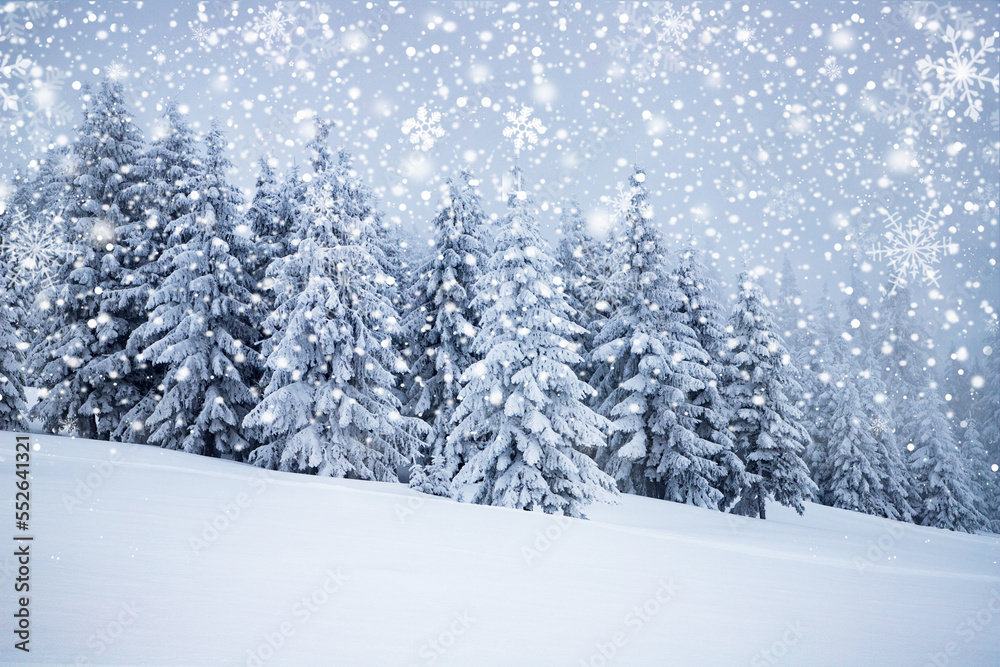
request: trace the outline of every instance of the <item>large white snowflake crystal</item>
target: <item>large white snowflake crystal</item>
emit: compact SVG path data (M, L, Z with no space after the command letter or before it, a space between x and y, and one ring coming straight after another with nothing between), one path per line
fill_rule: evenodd
M264 43L269 50L275 42L281 42L287 44L290 39L289 29L294 21L294 16L285 13L283 5L279 1L272 10L268 10L263 7L258 7L258 16L253 22L252 29Z
M765 207L764 211L772 216L776 216L779 220L783 220L793 217L798 214L800 205L802 201L793 184L786 182L782 188L771 187L771 198Z
M515 149L518 154L526 145L529 149L538 143L538 135L545 133L546 129L538 118L530 117L534 109L522 105L520 112L508 111L505 116L509 124L503 131L503 135L508 138L512 138Z
M902 221L899 213L884 213L886 229L884 236L885 245L880 241L866 253L876 260L886 259L891 267L890 282L894 293L896 288L908 285L911 280L920 279L925 285L939 286L940 275L934 266L940 262L943 254L951 251L952 244L949 238L938 238L938 228L932 208L922 212L920 217L915 221Z
M938 83L937 91L929 94L931 110L943 110L949 100L958 100L966 105L964 115L976 122L983 109L979 91L985 89L987 85L992 86L994 92L1000 92L1000 75L988 76L989 67L981 67L986 64L986 54L994 53L998 50L993 46L995 40L994 36L979 39L979 50L974 49L960 32L949 26L944 34L944 42L949 45L949 51L946 57L933 60L928 56L918 61L917 66L923 80L934 76Z
M694 24L689 15L689 8L684 6L676 10L669 1L662 4L662 10L653 16L653 24L657 34L657 40L662 42L671 43L677 46L681 46L690 33L694 30Z
M874 417L870 419L869 426L872 433L876 436L878 436L889 431L889 421L883 417Z
M4 53L0 55L0 78L7 79L13 79L15 75L22 75L26 74L31 65L31 61L18 54L12 63L9 54ZM16 111L18 108L18 102L19 98L18 94L10 91L8 83L0 81L0 111Z
M615 224L620 223L627 215L632 205L634 189L621 183L618 183L616 193L607 197L608 206L611 219Z
M436 139L444 136L445 130L439 125L442 115L439 111L429 112L423 105L417 111L415 118L410 118L403 122L401 129L404 135L408 135L411 143L418 146L420 150L426 151L433 147Z
M59 260L72 254L72 248L60 238L52 225L31 219L22 211L15 211L8 229L0 244L0 255L6 255L15 265L11 282L18 281L22 282L36 280L44 287L50 286L53 278L53 271L57 268Z

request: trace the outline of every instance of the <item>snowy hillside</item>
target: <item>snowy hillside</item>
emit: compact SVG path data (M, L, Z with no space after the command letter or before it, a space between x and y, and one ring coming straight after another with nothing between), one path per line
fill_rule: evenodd
M619 506L592 506L586 521L459 503L415 494L402 485L329 479L258 470L235 463L147 447L33 436L31 503L31 652L14 651L6 628L0 662L8 664L220 665L567 665L1000 665L1000 539L905 525L811 504L802 518L779 506L769 508L767 522L627 495ZM8 548L0 561L5 629L12 617L15 558ZM4 487L14 486L14 436L0 435ZM15 507L10 493L4 509L10 524Z

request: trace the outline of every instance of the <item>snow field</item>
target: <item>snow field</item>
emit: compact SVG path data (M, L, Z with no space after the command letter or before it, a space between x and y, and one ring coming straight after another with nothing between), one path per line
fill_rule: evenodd
M2 664L161 665L591 665L990 665L1000 656L1000 539L918 527L811 504L802 517L781 506L769 507L767 522L627 495L618 506L592 505L585 520L471 505L414 493L402 485L311 477L253 469L239 464L148 447L32 435L33 545L31 653L15 655L9 633L0 648ZM3 479L12 478L14 437L6 433L0 441ZM4 590L10 591L13 556L7 553L0 562ZM2 614L11 619L12 594L5 594Z

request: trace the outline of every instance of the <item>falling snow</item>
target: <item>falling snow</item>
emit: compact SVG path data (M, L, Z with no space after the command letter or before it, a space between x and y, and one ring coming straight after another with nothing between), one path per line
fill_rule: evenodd
M872 433L877 436L887 432L889 429L889 424L888 420L882 417L875 417L870 420L869 427Z
M949 47L947 56L934 59L928 56L918 61L917 66L923 78L935 78L938 83L938 90L930 95L930 111L947 109L952 101L964 106L963 114L975 122L983 111L982 90L992 88L994 92L1000 92L1000 75L989 76L989 67L986 67L988 54L996 53L997 49L993 45L995 40L995 36L980 37L978 49L969 43L960 32L949 26L944 35L944 41Z
M270 48L276 44L287 44L290 39L290 31L294 22L294 18L286 13L282 3L278 2L273 9L269 10L262 6L258 8L258 16L252 24L252 29L263 41L266 47Z
M428 112L427 108L422 106L417 110L415 118L410 118L403 122L402 129L403 134L408 136L411 143L418 146L420 150L425 151L429 150L434 146L435 140L444 136L446 131L439 125L443 114L437 111Z
M16 273L10 277L11 282L21 282L36 281L43 286L48 285L53 273L72 253L72 248L61 238L53 224L31 219L22 211L15 211L3 239L0 239L0 253L6 254L11 258L16 269Z
M485 376L475 355L522 365L524 372L476 389L479 405L498 408L470 434L441 419L438 446L485 459L486 430L500 426L531 444L549 438L541 414L523 412L526 400L548 408L570 396L551 383L579 375L580 410L602 410L592 443L566 441L563 453L598 461L601 441L638 429L619 460L662 453L661 465L703 479L707 493L765 478L738 472L767 462L751 457L750 408L784 406L774 445L809 440L810 471L819 486L823 464L850 459L877 440L867 464L883 467L859 495L889 498L893 484L906 487L900 507L837 507L949 528L980 511L971 502L944 519L927 516L964 494L941 481L990 479L1000 461L973 462L980 445L996 459L995 403L1000 325L1000 75L1000 6L983 0L865 2L491 1L174 0L167 2L0 0L0 328L0 421L16 392L40 398L26 426L87 440L128 407L112 437L149 438L150 412L176 410L161 426L171 436L192 432L196 408L240 443L215 453L238 458L278 432L250 435L236 404L253 411L270 389L288 390L260 413L260 426L278 429L292 460L244 461L303 473L332 469L316 447L344 436L346 447L392 446L379 477L391 481L434 461L392 429L458 407ZM187 407L177 387L194 386L202 374L210 381L240 379L237 389ZM948 626L934 645L901 625L887 644L918 656L947 644ZM630 480L665 502L688 500L647 471ZM788 652L844 648L807 618L810 635ZM616 629L613 616L596 654L583 644L571 659L594 665ZM998 642L986 632L961 650L972 664ZM466 373L445 352L444 340L469 347ZM138 624L114 651L145 647ZM174 317L169 338L134 343ZM516 465L528 471L540 455L526 445ZM440 635L437 611L427 608L428 639ZM801 519L775 510L783 533ZM761 655L772 655L775 635L760 635ZM503 521L542 522L546 517L522 512ZM428 517L420 515L402 531L418 534ZM865 544L837 534L845 553ZM831 517L834 509L809 507L806 516ZM219 346L209 362L190 352ZM745 487L730 499L747 511ZM418 391L447 385L448 398ZM973 596L948 607L976 610ZM339 463L335 475L364 478ZM463 662L460 644L443 662ZM813 499L835 505L832 488ZM772 364L743 365L766 352ZM728 442L739 433L744 461ZM415 359L442 378L432 384ZM490 463L501 478L506 453ZM650 631L632 649L664 636ZM437 335L416 345L412 331ZM223 313L241 330L223 331ZM553 359L536 354L549 339ZM771 524L745 522L750 533Z
M506 112L507 127L503 129L503 136L511 139L515 150L519 152L526 147L530 149L538 144L539 136L547 131L539 118L532 117L533 108L522 106L519 112L511 111Z
M886 228L883 239L867 252L875 260L886 260L892 268L890 280L894 290L918 281L926 285L939 286L941 275L935 267L941 262L943 255L950 252L953 247L949 238L939 237L939 224L932 209L927 209L915 220L903 220L900 213L886 213L884 223Z
M824 66L820 69L820 73L827 77L831 82L840 78L844 68L838 64L835 56L829 56L824 62Z
M31 61L18 54L12 61L10 54L4 52L0 57L0 75L4 79L0 79L0 111L18 110L19 96L10 89L10 80L19 74L25 75L31 65Z
M684 6L676 10L670 2L663 2L663 9L654 16L652 22L656 32L657 40L678 46L682 45L694 28L694 24L690 17L690 7Z

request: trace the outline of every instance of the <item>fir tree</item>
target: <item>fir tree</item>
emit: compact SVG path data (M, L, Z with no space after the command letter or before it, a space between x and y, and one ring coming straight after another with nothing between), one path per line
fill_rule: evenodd
M637 493L705 507L718 507L722 494L714 485L722 470L712 459L720 456L724 445L705 438L698 432L699 416L703 416L706 408L692 404L691 397L716 380L710 369L708 356L691 328L683 294L665 270L662 242L652 223L644 172L637 167L630 179L631 200L622 217L613 255L614 264L620 267L606 301L617 304L594 341L593 360L598 367L593 378L600 399L599 411L613 423L608 447L598 459L624 492Z
M23 362L22 337L16 326L21 317L18 312L19 306L13 300L5 286L0 285L0 431L12 431L21 430L25 427L24 419L27 409L25 398L25 374Z
M221 130L214 126L207 138L205 169L192 179L192 204L189 212L167 224L168 246L159 262L169 274L149 295L150 318L135 332L136 343L144 347L141 357L164 369L163 396L146 421L149 443L213 457L228 454L241 461L252 448L240 432L243 419L255 402L243 375L259 363L251 346L255 341L251 304L250 279L242 270L238 256L245 255L245 241L234 232L240 221L241 194L226 181L226 171L231 165L224 155L225 142Z
M911 468L915 474L920 500L916 518L919 524L958 531L977 532L986 528L987 520L976 507L976 498L970 486L968 474L962 464L950 425L943 414L943 403L934 388L929 385L910 399L913 410L913 419L902 425L902 437L911 453Z
M259 169L255 193L246 215L253 240L246 262L248 273L254 278L258 297L263 299L262 311L270 312L274 304L270 300L270 282L266 275L267 267L277 258L286 256L295 250L291 242L295 237L297 208L302 204L304 189L295 172L285 181L279 180L265 155L259 158Z
M553 281L556 265L545 249L531 211L531 200L523 188L520 169L513 168L514 185L494 251L471 306L480 311L480 333L473 342L473 352L481 358L467 372L450 440L453 447L472 441L485 443L453 480L456 489L479 482L472 502L579 517L585 505L595 500L611 500L614 495L614 481L599 470L595 462L575 447L600 448L604 443L606 421L582 402L593 392L588 385L577 378L571 367L581 360L568 339L581 331L570 319L571 309Z
M424 492L445 496L450 495L450 483L472 453L463 447L454 447L448 440L463 375L475 360L471 349L476 331L476 315L471 306L476 286L487 261L480 235L486 222L480 196L471 183L475 180L469 172L463 172L457 179L448 181L448 191L443 205L433 222L435 233L435 255L424 264L409 292L414 295L414 305L403 322L404 338L413 350L408 395L410 413L425 420L431 428L429 437L421 446L411 471L410 486Z
M984 375L984 386L974 399L973 406L973 414L980 432L983 444L986 450L989 467L988 490L985 500L987 516L992 520L992 532L1000 533L1000 335L994 333L987 341L987 355L983 365Z
M731 318L733 363L739 372L739 379L729 386L729 400L734 412L730 425L735 438L737 453L745 464L749 483L732 512L738 514L765 518L765 503L769 498L803 513L804 503L817 490L800 455L809 441L808 433L801 422L802 416L791 400L798 390L789 356L779 336L775 333L773 321L761 288L750 274L744 271L738 278L739 292L736 306Z
M813 480L818 488L817 501L833 507L836 500L831 494L834 482L829 476L833 470L830 458L835 450L843 441L834 444L833 417L838 405L844 401L844 376L856 377L856 369L848 368L846 353L839 329L839 321L834 304L825 285L822 296L808 316L812 340L806 352L799 357L806 366L797 375L798 384L807 388L802 393L804 408L804 423L811 437L803 457L809 466Z
M960 448L960 456L967 475L969 479L970 487L976 499L976 506L987 519L986 527L993 528L991 518L993 513L992 500L996 492L996 482L997 474L991 471L988 453L983 443L977 423L970 416L966 421Z
M877 333L879 340L875 339L872 346L880 351L885 385L889 390L895 419L902 424L917 414L911 403L927 384L930 371L927 362L932 356L929 337L916 314L916 303L910 301L910 291L904 287L898 287L896 294L885 296L881 305L881 323Z
M785 254L781 271L778 292L778 297L773 304L775 311L775 322L779 333L798 362L802 362L797 357L798 353L808 347L808 334L806 328L802 325L806 324L802 295L793 266L787 254Z
M885 512L882 516L907 522L913 522L913 509L911 500L916 498L916 489L909 471L909 467L898 446L886 388L873 360L873 354L870 350L861 360L861 370L856 371L855 380L864 414L876 445L874 460L881 477L882 494L885 500Z
M598 308L600 285L599 280L605 270L609 247L591 235L579 204L573 201L563 208L560 221L560 239L555 251L561 285L569 304L574 309L574 322L587 331L574 339L584 360L576 369L579 377L588 383L593 369L592 354L594 333L600 329L607 315Z
M17 289L16 270L10 257L0 251L0 316L0 431L13 431L22 430L25 426L24 417L27 412L25 397L25 384L24 351L26 346L25 333L21 327L25 318L21 295ZM10 232L0 217L0 236L5 237Z
M894 294L885 295L880 304L878 328L873 333L872 354L878 359L893 423L896 428L896 443L908 469L902 480L908 494L908 500L914 511L913 518L917 522L924 513L923 507L928 486L919 481L924 473L915 467L912 445L916 446L912 438L914 425L930 417L925 411L944 408L942 401L921 400L932 380L931 368L928 360L932 358L933 343L917 315L917 304L913 302L908 288L899 286ZM934 417L948 424L943 413Z
M818 476L822 482L822 502L831 506L879 516L891 516L894 510L883 492L882 483L885 473L880 469L882 463L878 454L878 444L870 429L861 401L855 378L850 373L837 378L831 385L836 390L832 398L832 412L830 420L830 432L824 457L818 464L823 473Z
M735 452L735 444L728 427L731 411L724 394L726 387L738 378L737 370L732 366L727 343L726 318L723 308L714 295L714 286L705 267L699 260L699 252L693 243L681 251L677 264L677 284L683 296L682 312L687 315L688 324L694 332L697 342L708 356L708 367L715 379L705 382L705 387L695 392L691 398L698 420L697 433L703 438L717 445L720 449L712 458L719 468L716 486L722 494L718 508L725 512L737 501L746 483L745 466Z
M247 224L252 238L244 264L244 271L251 276L254 290L252 299L256 316L256 325L260 330L259 352L263 359L270 355L274 332L266 323L280 301L293 297L294 293L279 293L274 290L274 280L268 276L267 271L276 260L287 256L295 252L299 236L298 232L300 212L304 204L305 186L294 169L286 179L279 180L265 156L259 159L260 172L257 179L255 195L246 214ZM253 381L255 394L259 395L270 381L270 370L265 365L257 369L255 377L246 379Z
M28 361L34 383L42 389L38 402L32 409L32 416L42 422L45 429L55 433L62 421L75 419L79 434L85 438L108 437L124 415L142 396L133 382L131 360L125 352L125 343L135 325L134 312L123 312L118 301L106 296L121 285L124 275L122 264L130 249L117 242L118 234L132 223L138 213L133 198L126 194L136 179L134 166L142 155L144 140L125 105L122 84L105 81L98 92L86 91L85 119L73 150L79 169L64 212L75 259L55 276L54 285L43 294L39 339Z
M863 277L859 268L856 264L851 266L850 285L845 291L846 295L843 301L846 316L845 320L847 325L844 329L851 334L850 347L857 350L859 354L865 351L870 350L878 327L877 321L873 316L876 304L873 300L868 286Z
M274 332L267 361L271 376L262 400L244 420L244 426L267 444L253 451L250 462L261 467L319 475L385 481L396 480L396 468L407 464L418 442L411 432L418 427L418 420L401 416L394 372L404 370L391 338L399 329L397 314L387 294L385 275L374 223L380 216L372 193L351 170L349 156L342 152L335 161L326 144L330 124L319 122L315 139L311 143L315 172L300 213L294 254L276 259L267 270L275 294L282 297L265 324Z
M868 426L876 441L883 494L887 503L887 518L913 522L913 507L917 494L907 459L897 442L893 403L878 362L884 354L884 344L874 347L880 336L880 315L857 266L852 266L851 283L844 302L846 313L844 330L847 334L840 353L843 358L856 360L852 369L862 406L868 421Z
M170 273L170 262L160 260L166 248L168 233L178 220L190 215L194 202L191 196L196 187L195 176L203 169L197 153L195 135L175 102L168 102L157 125L156 137L135 168L138 181L126 193L143 211L143 216L123 226L121 232L129 251L123 261L122 283L108 291L108 299L114 301L119 312L131 312L131 320L135 322L126 345L126 355L135 360L132 376L140 397L122 418L113 434L117 441L145 442L146 435L145 424L161 397L159 385L166 371L141 355L144 343L135 333L145 320L146 308L151 294Z
M588 301L588 293L592 288L595 270L593 252L595 241L588 230L586 221L577 202L571 201L562 208L558 232L560 237L553 256L558 262L557 272L569 305L580 313L580 326L585 326L584 304Z
M157 261L166 246L167 230L173 221L189 214L193 204L190 197L193 188L192 177L200 171L201 164L196 149L197 141L185 118L180 112L176 103L170 102L166 106L157 126L156 137L134 168L137 180L125 193L142 211L142 215L131 220L119 230L121 238L130 251L123 263L123 283L116 291L117 298L140 309L144 308L151 292L165 276L161 274L162 264Z

